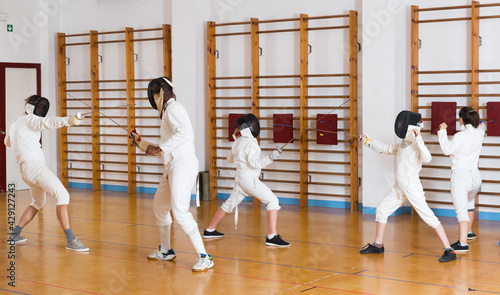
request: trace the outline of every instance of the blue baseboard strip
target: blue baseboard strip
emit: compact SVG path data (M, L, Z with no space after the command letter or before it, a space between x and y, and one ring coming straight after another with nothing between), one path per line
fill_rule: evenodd
M350 209L350 202L331 200L318 200L310 199L307 204L312 207L322 207L333 208ZM489 220L500 221L500 212L479 212L479 220ZM435 208L431 208L436 215L436 216L449 217L456 217L454 209ZM103 184L101 186L101 190L128 192L128 186ZM279 197L280 204L287 205L299 205L301 201L297 198L293 198ZM69 187L71 188L92 189L92 184L86 183L69 182ZM370 214L374 215L376 212L376 207L364 207L361 202L358 207L364 214ZM396 210L391 216L396 216L402 214L407 214L411 213L411 207L405 206ZM152 194L156 193L156 188L146 187L137 187L137 193L145 193ZM226 193L218 193L218 199L225 200L229 198L230 194ZM253 198L249 197L244 197L243 202L251 202ZM196 196L192 193L191 200L195 200Z

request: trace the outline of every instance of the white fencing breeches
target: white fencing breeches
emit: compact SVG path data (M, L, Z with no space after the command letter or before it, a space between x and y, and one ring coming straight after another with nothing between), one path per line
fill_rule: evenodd
M243 200L245 196L252 196L257 198L263 203L267 205L266 207L267 211L272 210L280 210L279 201L275 194L263 183L257 178L242 179L238 177L235 180L235 186L229 198L222 204L221 208L227 213L231 213L238 205Z
M56 205L68 205L70 197L67 190L56 175L46 166L44 162L31 160L25 161L20 165L20 170L23 181L30 187L32 198L31 206L38 210L39 210L44 206L46 199L45 193L47 193L56 199Z
M474 200L475 197L478 192L482 182L481 176L479 170L473 170L460 169L456 170L453 170L452 174L451 183L451 194L455 210L457 216L458 222L465 221L469 221L468 211L473 211L475 207Z
M398 190L395 185L382 200L376 209L376 222L386 223L389 216L397 210L404 202L407 199L418 214L430 227L435 228L440 225L440 222L435 215L426 202L424 192L420 182L419 185L409 185L403 190Z
M198 161L194 154L184 156L174 161L165 171L160 182L153 201L154 210L157 226L166 226L172 224L172 218L170 212L172 210L175 220L189 236L193 230L198 231L198 226L192 215L189 211L191 196L191 191L195 183L198 171Z

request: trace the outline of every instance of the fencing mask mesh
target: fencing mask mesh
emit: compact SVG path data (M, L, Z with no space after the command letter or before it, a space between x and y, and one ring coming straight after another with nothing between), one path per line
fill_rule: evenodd
M47 114L49 110L50 105L49 100L45 98L37 95L33 95L27 100L25 108L27 114L33 114L40 117L45 117Z
M260 125L258 120L256 116L250 113L236 119L236 124L239 130L241 131L247 128L249 128L252 134L255 138L259 136L260 132Z
M412 125L420 127L422 126L422 121L421 114L405 110L399 113L396 119L395 124L395 132L398 137L402 139L404 139L406 135L408 128L409 125Z

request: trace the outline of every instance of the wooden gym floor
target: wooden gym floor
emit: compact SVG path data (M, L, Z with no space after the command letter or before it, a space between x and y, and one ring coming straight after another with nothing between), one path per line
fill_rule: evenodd
M145 258L159 243L152 208L152 195L138 195L137 199L129 200L127 193L70 189L72 224L75 235L90 248L90 253L75 253L64 249L65 238L55 215L55 201L49 197L43 210L23 231L28 243L16 246L16 288L8 287L7 270L9 266L8 246L3 239L0 245L0 294L311 294L500 294L500 249L498 245L500 221L479 221L474 227L479 238L471 243L471 252L462 254L457 261L439 264L438 259L442 253L440 244L432 229L420 220L406 215L391 217L386 233L386 254L362 255L357 253L363 245L373 240L375 224L373 215L365 215L340 209L310 207L302 210L295 206L282 205L278 222L279 233L292 244L289 248L265 247L264 237L267 233L266 209L248 202L241 203L238 230L234 229L234 215L227 216L218 229L226 234L226 238L205 241L206 249L214 258L215 266L210 272L192 273L191 268L197 257L185 233L174 222L172 245L177 254L175 262L152 262ZM192 206L191 210L201 229L205 228L218 207L217 202L202 202L200 209ZM0 195L0 230L3 237L7 237L7 222L6 193ZM16 216L30 203L29 191L16 192ZM452 242L457 239L456 219L440 217Z

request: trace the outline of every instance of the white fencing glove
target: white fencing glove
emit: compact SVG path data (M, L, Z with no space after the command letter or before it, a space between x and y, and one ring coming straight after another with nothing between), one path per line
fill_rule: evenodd
M141 152L146 152L148 146L153 144L147 141L143 140L142 139L135 129L131 131L130 130L129 136L132 140L133 144L137 146Z
M378 141L371 139L368 135L364 134L362 134L360 135L360 139L363 143L363 144L376 152L380 154L384 153L384 151L387 146L387 145Z
M69 125L72 126L76 126L80 125L83 118L81 119L78 118L78 113L70 117L69 118Z
M281 149L277 147L275 151L274 149L269 156L270 158L270 159L274 161L278 159L282 151Z

